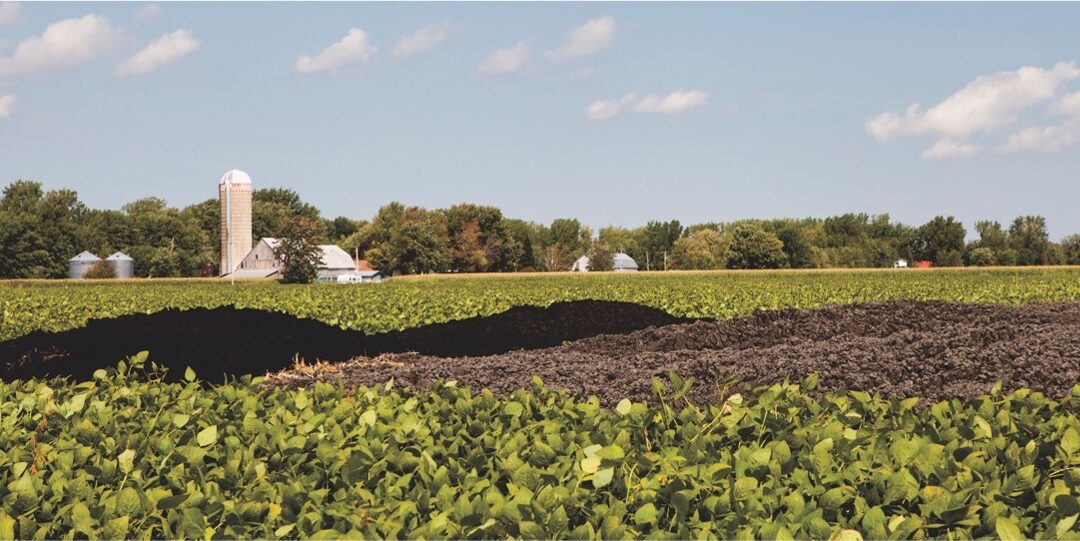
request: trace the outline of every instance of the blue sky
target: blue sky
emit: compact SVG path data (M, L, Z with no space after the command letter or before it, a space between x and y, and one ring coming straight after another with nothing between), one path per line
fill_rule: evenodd
M76 190L89 206L114 208L139 197L158 195L179 206L215 197L218 177L234 166L250 172L257 187L291 187L330 216L366 218L391 199L435 208L465 201L498 205L508 215L544 222L571 215L595 227L676 218L688 223L755 217L822 216L851 211L883 213L916 225L938 214L953 214L970 226L977 219L1009 220L1018 214L1045 214L1054 239L1080 230L1080 31L1080 4L516 4L0 3L0 182L26 178Z

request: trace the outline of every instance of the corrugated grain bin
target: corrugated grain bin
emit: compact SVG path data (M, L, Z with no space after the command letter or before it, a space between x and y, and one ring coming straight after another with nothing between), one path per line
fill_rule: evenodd
M88 271L102 260L97 256L87 251L84 251L69 260L69 277L73 279L83 279Z
M113 270L116 278L132 278L134 274L133 264L134 262L132 258L119 251L106 258L107 263Z

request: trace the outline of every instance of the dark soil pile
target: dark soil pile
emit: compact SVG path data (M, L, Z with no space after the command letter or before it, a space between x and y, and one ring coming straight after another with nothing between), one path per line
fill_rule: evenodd
M68 375L78 379L88 379L96 369L113 366L122 359L143 350L149 351L151 360L169 368L171 377L180 377L188 365L207 381L220 381L223 375L263 374L289 367L298 359L309 361L344 361L357 356L409 351L440 356L484 355L555 346L563 342L601 334L620 333L683 321L662 311L630 303L591 301L556 303L546 308L523 306L499 314L374 335L344 330L310 319L302 319L286 314L228 307L213 309L168 310L147 315L139 314L91 321L83 328L57 333L38 332L0 343L0 378L9 379Z
M864 390L895 398L918 396L933 400L973 397L988 392L995 380L1003 381L1005 390L1026 387L1060 398L1080 381L1080 303L1041 303L1017 307L931 302L891 302L835 306L810 310L784 309L723 321L702 321L662 326L627 333L596 336L545 349L475 357L429 356L415 353L362 357L338 365L300 366L268 378L266 385L303 386L319 380L367 386L392 379L399 385L425 389L437 380L457 380L459 384L504 393L530 386L532 375L539 375L550 387L566 389L580 397L596 395L609 406L621 399L652 400L651 378L666 378L669 371L697 379L690 398L698 403L716 399L718 386L733 376L748 384L767 384L819 373L819 391Z

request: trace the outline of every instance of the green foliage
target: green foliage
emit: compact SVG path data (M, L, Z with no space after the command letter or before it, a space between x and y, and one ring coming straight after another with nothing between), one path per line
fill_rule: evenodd
M431 538L780 538L849 539L994 537L1076 539L1080 491L1080 387L1062 404L1027 390L923 406L915 399L886 401L861 392L811 397L812 380L755 389L708 406L675 406L692 383L672 375L669 385L655 381L656 405L624 401L612 410L545 388L541 382L503 398L446 383L426 392L401 391L389 385L350 391L327 383L300 390L257 390L252 379L208 388L195 381L166 384L142 354L112 370L100 370L90 382L0 382L0 538Z
M559 301L598 300L632 302L660 309L677 316L695 318L723 318L750 313L757 309L798 308L864 301L905 299L1017 304L1035 301L1080 300L1080 268L980 269L954 269L855 271L663 273L639 273L555 275L540 274L394 279L375 287L351 288L318 285L288 288L272 282L245 282L232 286L220 280L131 282L0 282L0 341L35 331L60 331L82 326L91 319L179 308L232 306L288 313L346 328L376 333L499 313L518 305L546 306Z
M1061 246L1063 254L1063 263L1071 265L1080 265L1080 234L1075 234L1064 238L1061 242Z
M317 240L324 234L320 223L301 215L293 217L284 224L279 245L275 249L275 256L282 261L282 279L284 283L296 284L311 283L316 278L322 254Z
M614 267L614 254L607 244L598 241L593 243L587 255L589 259L589 271L611 271Z
M671 264L674 269L685 270L706 270L723 268L726 249L725 241L717 230L709 228L700 229L689 235L676 240L671 251Z
M726 254L726 267L736 269L774 269L784 267L787 261L782 241L773 234L754 224L738 224L729 231L730 239Z

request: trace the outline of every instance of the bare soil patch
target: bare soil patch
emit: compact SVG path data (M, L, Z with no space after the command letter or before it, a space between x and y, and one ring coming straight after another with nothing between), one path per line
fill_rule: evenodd
M546 308L528 306L516 307L499 314L374 335L340 329L315 320L297 318L287 314L232 308L173 310L90 321L85 327L58 333L38 332L0 343L0 378L11 380L62 375L87 380L96 369L113 366L127 356L145 350L150 352L150 359L169 368L171 377L180 377L189 365L204 379L219 382L224 375L262 374L292 366L297 359L308 361L343 361L361 355L370 356L390 352L417 352L437 356L487 355L517 350L551 347L572 340L603 334L617 334L653 326L688 321L659 310L630 303L592 301L558 302Z
M336 365L302 366L270 376L264 385L303 386L318 380L368 386L393 379L396 384L425 390L438 380L456 380L459 384L504 393L531 386L532 375L538 375L551 387L566 389L580 397L594 395L610 405L623 398L652 401L651 380L674 372L697 380L689 398L698 403L716 400L718 387L732 377L753 385L798 379L814 372L820 375L819 391L864 390L892 398L917 396L932 400L973 397L988 392L995 381L1002 380L1005 390L1026 387L1060 398L1080 381L1080 302L1031 304L1017 307L936 302L884 302L835 306L806 310L790 309L770 311L724 321L702 321L658 326L620 334L603 334L544 349L477 356L437 356L411 353L364 356Z

